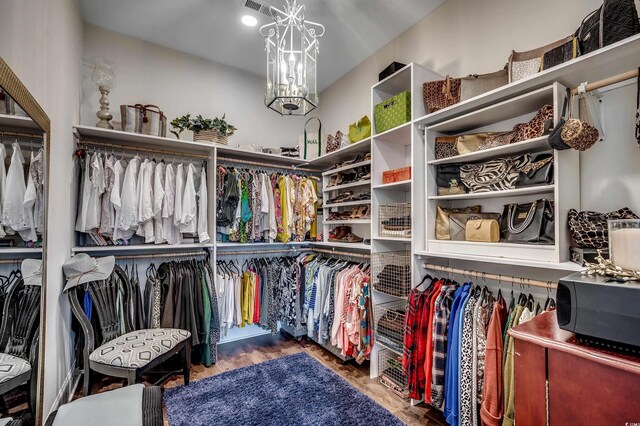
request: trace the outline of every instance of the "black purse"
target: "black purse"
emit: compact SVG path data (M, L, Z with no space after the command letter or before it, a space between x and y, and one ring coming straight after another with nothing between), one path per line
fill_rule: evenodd
M640 23L634 0L604 0L603 5L585 18L577 31L576 35L580 42L581 53L586 54L619 41L640 33Z
M580 55L580 44L576 36L570 36L563 44L544 53L541 65L541 71L549 69L576 58Z
M566 122L566 115L567 111L568 103L570 99L571 89L567 89L567 93L564 100L562 114L557 124L551 132L548 138L548 142L551 148L560 151L565 150L572 148L564 142L561 135L563 127Z
M502 241L509 243L552 245L555 243L555 215L553 202L546 199L541 199L531 203L521 204L509 204L504 206L504 211L502 215L501 231Z
M554 183L554 157L553 153L542 153L534 155L532 162L520 169L520 174L517 179L515 185L516 188L539 185L549 185Z
M465 185L462 182L460 174L460 164L448 164L446 165L441 165L437 166L437 177L438 195L453 195L466 193Z

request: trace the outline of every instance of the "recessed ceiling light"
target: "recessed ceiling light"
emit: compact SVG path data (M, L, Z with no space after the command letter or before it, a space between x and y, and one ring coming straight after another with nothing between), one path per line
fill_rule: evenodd
M242 23L247 26L252 27L256 26L258 22L257 23L257 19L253 16L249 15L246 15L241 18Z

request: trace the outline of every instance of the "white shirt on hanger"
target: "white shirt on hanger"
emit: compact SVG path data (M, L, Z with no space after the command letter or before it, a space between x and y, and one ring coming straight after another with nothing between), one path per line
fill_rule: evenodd
M141 208L144 212L144 221L142 224L145 239L145 243L154 243L155 241L154 225L153 221L154 213L153 207L154 197L153 191L156 162L151 159L147 164L145 170L145 179L143 183L143 192L142 201L143 203Z
M196 168L192 163L188 164L184 189L182 205L182 213L180 221L181 224L180 229L182 233L197 233L197 207L195 183L195 178Z
M10 166L7 175L6 188L3 205L3 217L2 224L17 232L29 230L33 224L28 222L27 211L23 205L24 197L26 190L26 186L24 178L24 158L18 142L12 144L13 153Z
M127 162L124 160L118 160L114 166L114 184L112 189L110 202L114 210L113 231L113 239L116 240L122 239L127 241L133 235L131 231L125 231L120 229L117 225L121 221L122 198L123 186L125 175L127 168Z
M201 172L201 180L198 195L198 207L199 211L198 218L198 237L200 243L207 243L210 241L210 237L208 233L208 200L206 172L204 165Z
M165 184L165 175L166 167L165 163L161 161L156 166L154 175L153 196L153 219L155 239L155 244L161 244L166 241L164 235L162 215L163 202L165 197L165 192L164 188Z
M268 175L265 175L267 188L268 188L267 194L268 198L269 209L268 218L269 228L268 226L269 235L268 233L269 242L274 242L277 236L277 228L276 213L274 196L271 181Z
M181 223L183 207L182 208L184 194L185 184L185 179L184 168L183 164L179 164L176 169L175 199L174 208L174 225L179 227Z
M91 158L90 169L90 192L85 227L86 232L99 228L100 223L101 201L101 197L105 190L104 170L102 158L102 155L95 152Z
M19 231L19 234L24 241L37 241L36 224L34 218L37 196L36 186L31 173L28 173L28 178L25 192L23 200L24 217L29 226L26 230ZM31 153L30 161L33 162L34 158L33 153Z
M6 148L4 144L0 143L0 223L3 216L2 214L4 203L3 205L4 196L6 189L6 168L5 164L6 156ZM0 238L5 238L6 234L4 227L0 224Z
M179 230L175 224L174 218L176 191L176 175L174 169L173 164L168 164L165 169L165 183L164 187L165 195L162 210L162 214L164 238L169 244L181 244L181 237Z
M82 163L84 167L82 171L82 178L78 203L77 221L76 222L75 230L79 232L87 232L87 226L86 228L89 199L91 191L91 182L90 178L91 168L91 157L87 152L84 159L79 159L79 163ZM78 165L82 168L82 164Z
M129 163L126 169L122 185L121 198L121 205L120 214L116 222L116 230L127 231L133 230L134 232L137 228L138 203L137 200L137 183L139 174L141 167L141 160L137 155ZM127 238L124 239L129 239L133 233Z

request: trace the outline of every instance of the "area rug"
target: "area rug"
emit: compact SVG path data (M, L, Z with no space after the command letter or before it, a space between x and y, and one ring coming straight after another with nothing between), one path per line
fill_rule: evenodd
M338 375L305 353L301 353L234 370L194 382L189 385L168 389L164 395L170 426L221 425L276 425L280 426L297 425L404 425L401 421L387 410L359 391Z

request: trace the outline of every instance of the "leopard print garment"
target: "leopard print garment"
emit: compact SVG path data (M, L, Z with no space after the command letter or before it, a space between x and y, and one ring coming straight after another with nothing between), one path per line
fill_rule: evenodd
M464 319L461 346L460 367L460 426L472 426L472 412L475 406L475 396L473 392L473 325L474 327L473 315L477 298L475 295L471 295L465 308L464 313Z
M546 131L552 128L554 111L552 105L544 105L537 113L535 117L526 124L522 124L514 126L515 135L512 142L515 143L540 137L544 135Z

